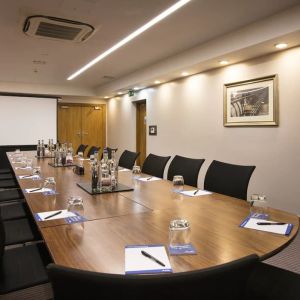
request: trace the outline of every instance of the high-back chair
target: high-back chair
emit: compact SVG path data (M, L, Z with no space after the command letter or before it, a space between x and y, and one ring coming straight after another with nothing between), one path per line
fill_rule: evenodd
M84 153L86 149L88 146L89 145L80 144L77 149L76 152L77 155L79 152L82 152L84 156Z
M194 159L176 155L171 162L168 171L167 179L172 181L174 176L177 175L182 175L184 179L184 183L191 186L197 187L198 177L200 169L205 160L206 159Z
M51 261L46 249L43 244L37 244L14 248L5 250L6 231L0 214L0 274L1 272L0 281L0 299L2 295L9 294L10 298L3 298L6 299L18 299L19 294L14 297L14 292L24 289L43 284L48 282L48 278L45 266Z
M90 155L94 155L95 152L99 152L99 151L101 148L102 147L92 146L89 150L87 154L88 159L90 156Z
M145 160L142 168L142 172L155 177L163 178L164 172L165 167L168 161L171 157L172 156L165 156L167 157L160 156L150 153L146 158Z
M134 165L136 160L138 157L140 153L138 152L134 152L127 150L123 150L125 151L121 154L118 165L121 167L128 169L132 169Z
M170 299L174 300L191 299L228 299L233 300L238 299L242 299L243 293L246 287L248 277L258 260L257 255L251 255L239 260L207 269L197 271L176 273L172 274L138 275L119 275L93 272L69 268L62 266L51 264L47 267L50 280L52 284L54 293L54 300L76 299L80 300L87 299L136 299L151 300L156 299L161 300Z
M106 150L108 153L108 159L111 159L112 151L115 150L113 151L117 152L118 148L115 148L105 147L103 151ZM102 151L101 160L103 157L103 153Z
M214 160L209 167L206 173L204 184L204 189L214 192L242 199L247 200L247 191L249 182L252 174L256 166L245 166L226 163Z

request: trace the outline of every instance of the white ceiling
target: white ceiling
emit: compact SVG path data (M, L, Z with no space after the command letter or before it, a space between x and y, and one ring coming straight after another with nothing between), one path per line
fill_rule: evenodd
M98 88L132 73L162 61L170 57L219 37L299 4L300 0L193 0L181 9L96 65L72 81L67 81L66 78L89 61L105 50L176 2L175 0L21 0L0 1L0 33L2 37L0 47L0 82L13 82L25 84L57 85L72 88L82 87L92 89ZM76 43L29 37L22 32L22 27L26 17L37 14L57 17L89 23L97 29L96 33L85 43ZM46 64L37 64L33 61L42 61ZM106 79L105 76L110 76L115 79Z

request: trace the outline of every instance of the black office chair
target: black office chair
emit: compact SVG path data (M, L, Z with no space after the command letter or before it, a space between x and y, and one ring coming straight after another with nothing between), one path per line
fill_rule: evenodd
M47 267L50 280L52 284L54 292L54 300L77 299L93 299L95 294L100 299L136 299L151 300L156 299L160 300L171 299L175 300L190 299L231 299L229 300L241 299L246 286L248 277L258 260L257 255L252 255L233 262L210 268L197 271L170 274L142 275L120 275L100 273L68 268L62 266L51 264Z
M9 173L3 173L5 174L0 174L0 180L8 180L16 178L15 177L13 174Z
M0 174L4 174L11 173L11 169L7 168L1 168L0 170Z
M7 189L9 190L4 190L0 191L0 203L4 203L10 201L8 202L15 201L13 202L19 201L23 201L24 196L23 195L21 189Z
M19 186L16 180L14 179L10 179L6 180L0 180L0 188L12 188L10 189L15 188L19 188Z
M138 157L140 153L138 152L134 152L127 150L126 150L121 154L118 165L121 167L128 169L132 169L134 165L136 160Z
M1 206L1 211L2 219L3 221L19 219L23 218L27 218L28 216L26 205L27 204L23 203L19 202L21 203L10 203Z
M4 250L6 237L3 222L0 215L0 274L1 272L0 281L0 295L8 294L12 297L8 299L18 299L18 297L13 298L12 293L16 291L46 283L48 282L48 278L45 267L51 260L47 251L43 244L30 245L6 250Z
M151 153L146 157L142 168L142 172L156 177L163 178L164 172L165 167L168 161L171 157L171 156L164 157L162 156L155 155Z
M95 152L100 152L98 151L102 148L100 147L92 146L89 150L87 154L88 159L90 156L90 155L94 155Z
M113 151L117 152L118 148L115 148L105 147L103 151L106 150L108 153L108 159L111 159L112 151L115 150ZM103 157L103 153L102 151L101 160Z
M256 166L245 166L230 164L214 160L209 167L206 173L204 184L204 189L215 192L242 199L247 200L247 191L250 178Z
M83 154L83 156L86 149L88 146L89 145L80 144L77 149L76 154L78 154L80 152L84 153Z
M199 172L201 167L205 160L206 159L195 159L184 157L177 155L176 155L171 162L168 171L167 179L172 181L174 176L177 175L182 175L184 179L184 183L191 186L197 187L198 177Z

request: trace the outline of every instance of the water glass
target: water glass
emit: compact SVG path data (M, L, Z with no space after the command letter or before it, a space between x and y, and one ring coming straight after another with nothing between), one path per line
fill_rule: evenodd
M176 192L182 191L184 187L184 179L182 175L175 175L173 178L173 191Z
M42 176L41 175L41 167L39 166L34 166L32 169L32 175Z
M191 231L189 222L185 219L175 219L170 221L169 228L169 243L170 247L174 247L182 245L189 244L190 242L190 233Z
M255 194L254 198L253 200L252 194L251 198L250 209L250 213L253 214L267 214L268 210L268 204L265 195L258 195L257 199Z
M141 169L140 166L133 166L132 173L134 177L135 178L136 178L140 177L141 173Z
M53 192L55 193L56 191L56 185L55 178L53 177L49 177L45 178L44 184L44 188L48 188L49 189Z
M69 210L74 207L82 207L83 205L83 200L81 196L70 196L68 199L68 210Z
M83 158L83 152L78 152L78 158Z
M31 169L32 168L33 160L31 159L27 159L26 162L26 167Z

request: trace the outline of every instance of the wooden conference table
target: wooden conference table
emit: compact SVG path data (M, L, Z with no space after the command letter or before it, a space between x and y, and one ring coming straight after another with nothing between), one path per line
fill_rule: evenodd
M299 218L295 215L282 211L270 208L268 212L271 220L294 223L293 231L287 236L242 228L238 226L249 213L249 204L245 201L215 193L208 195L196 197L190 197L172 192L172 183L166 180L144 182L133 179L130 171L119 172L119 182L133 187L134 191L95 195L91 195L76 185L80 182L90 182L89 162L85 161L85 176L74 175L72 167L62 167L54 168L48 165L51 159L36 159L34 151L27 151L22 154L34 159L34 165L40 165L43 177L54 176L56 181L57 195L44 196L40 193L23 193L32 214L45 211L67 209L67 201L70 196L79 195L83 197L85 207L79 212L88 220L81 223L67 224L64 219L36 222L55 263L70 267L107 273L124 274L124 249L126 245L161 244L168 245L168 229L170 220L179 216L187 219L191 225L191 241L197 250L197 255L181 256L169 256L173 272L179 272L195 270L209 267L232 261L256 252L261 259L269 257L281 250L295 237L299 227ZM30 179L17 179L22 189L36 187L38 183ZM19 165L13 162L13 153L9 152L8 156L16 175L30 174L31 170L14 170ZM184 189L194 189L186 185Z

